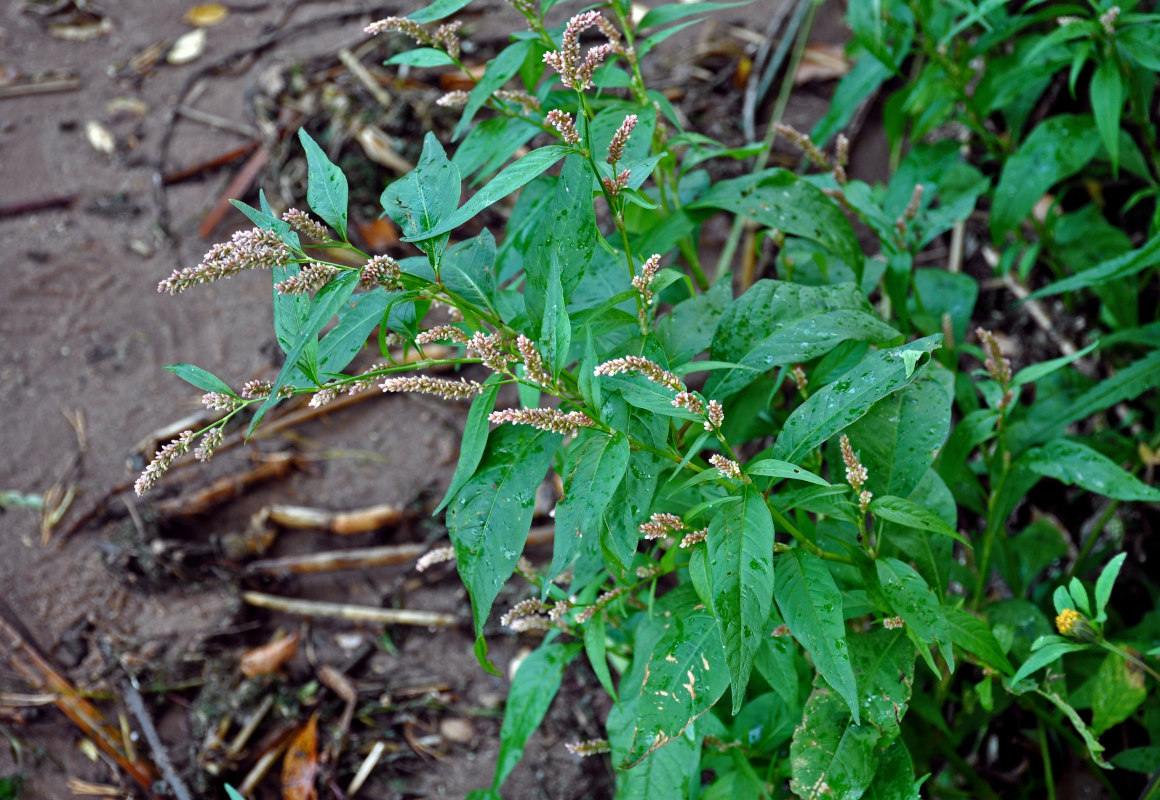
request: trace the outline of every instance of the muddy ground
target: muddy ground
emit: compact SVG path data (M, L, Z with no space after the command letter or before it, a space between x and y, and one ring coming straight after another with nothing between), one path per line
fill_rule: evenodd
M301 160L271 135L286 104L296 107L289 123L320 131L336 118L381 120L403 158L415 157L423 120L378 107L333 55L343 47L377 70L387 44L366 46L365 22L414 7L346 2L229 4L228 19L207 29L204 51L188 64L167 64L166 48L193 29L181 16L193 4L136 0L91 7L41 0L5 3L0 11L0 87L54 79L66 90L0 96L0 233L4 283L0 301L0 489L63 511L50 527L42 526L42 512L12 504L0 516L0 589L6 625L23 624L51 662L115 721L129 680L138 685L175 768L199 797L219 797L223 780L238 783L273 742L318 710L325 745L339 721L344 704L317 683L326 666L343 669L357 692L354 721L330 775L342 789L377 741L385 753L360 797L455 797L490 783L507 680L481 671L473 656L465 593L447 564L419 576L406 564L279 580L243 574L253 559L382 544L437 544L446 534L425 516L450 480L464 408L397 395L377 396L218 455L210 466L179 470L143 501L124 490L152 453L151 435L199 411L199 393L161 368L191 361L235 382L274 376L281 356L272 335L268 283L253 275L172 297L155 293L156 283L243 224L235 213L204 240L197 229L249 157L165 186L164 179L257 140L268 143L272 157L255 178L276 204L303 203ZM713 134L740 143L737 67L755 48L778 0L765 0L696 30L660 53L658 79L693 116L716 110ZM104 757L92 758L77 727L50 705L24 705L13 699L0 712L0 777L23 775L25 797L68 798L83 780L142 796ZM611 778L599 759L578 760L563 750L564 741L600 734L604 714L587 670L572 668L549 718L505 788L510 797L607 797ZM464 624L440 628L367 625L263 611L241 601L243 590L345 603L450 612ZM271 536L254 538L251 517L273 502L341 511L388 503L406 512L404 522L354 536L270 528ZM158 506L179 506L213 479L244 473L280 454L294 458L293 469L203 513L176 519ZM246 680L237 667L241 654L279 634L300 634L298 653L273 676ZM509 7L497 3L464 18L481 56L518 24ZM231 758L206 745L214 728L229 717L228 741L266 696L275 702L253 738ZM382 86L439 122L432 77L416 74L417 87ZM788 118L806 127L834 84L822 81L794 100ZM491 636L494 662L506 672L521 650L536 643L495 629ZM0 692L29 693L26 677L0 659ZM841 43L835 11L815 27L817 42ZM372 196L398 173L374 166L367 182ZM253 797L277 796L276 768ZM200 122L175 113L178 103L203 112ZM372 223L375 211L355 206L360 223ZM874 162L874 148L863 148L858 157Z

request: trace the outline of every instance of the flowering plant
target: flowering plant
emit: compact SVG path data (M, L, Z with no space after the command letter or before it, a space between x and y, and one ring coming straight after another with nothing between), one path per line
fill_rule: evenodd
M1058 438L1022 400L1029 388L1063 370L1077 355L1014 371L995 335L980 327L965 345L977 287L967 275L914 267L921 249L966 221L989 182L953 148L922 144L885 189L847 176L848 141L839 136L833 154L791 127L780 129L821 171L807 177L777 167L718 182L702 165L714 159L748 157L769 147L732 149L686 129L664 95L645 86L639 61L703 5L662 6L635 22L621 0L549 28L543 15L553 4L513 0L530 27L493 58L470 92L451 92L440 104L463 107L453 156L429 133L416 169L384 189L381 207L421 255L400 259L360 252L347 236L347 179L305 132L299 134L309 165L307 200L315 215L236 204L258 227L212 249L200 266L176 272L158 288L172 293L261 266L273 272L275 327L286 359L276 380L239 389L190 364L169 368L202 390L224 417L163 447L136 485L143 492L186 450L208 459L230 420L248 411L250 432L286 396L310 393L313 406L374 387L470 402L458 466L443 502L454 561L469 592L480 664L492 671L484 632L501 589L518 567L537 590L500 617L511 630L544 632L543 643L521 666L512 687L493 786L475 796L495 798L559 686L563 670L581 654L614 701L603 736L572 745L578 755L610 752L622 796L695 797L707 768L715 777L703 796L778 794L783 783L798 797L916 797L914 753L930 754L905 733L914 697L925 724L944 724L933 701L995 708L995 686L1014 698L1036 692L1067 714L1094 760L1103 764L1099 742L1060 692L1030 676L1079 644L1049 639L1032 652L1028 636L1041 631L987 593L996 577L1023 593L1038 572L1008 550L1006 525L1017 502L1043 477L1124 500L1158 500L1160 494L1086 443ZM743 282L735 299L733 274L706 272L698 240L702 224L720 212L751 220L776 247L775 278ZM424 46L387 62L417 66L459 65L458 24L437 24L465 3L441 3L372 24L368 33L401 32ZM520 563L537 488L551 469L562 478L551 563L538 570ZM1090 644L1100 638L1111 582L1100 578L1095 619L1078 579L1059 610L1059 632ZM470 225L482 211L518 190L503 236ZM343 373L377 328L382 362L357 374ZM489 374L483 381L426 375L431 368L478 365ZM363 266L321 260L320 247L349 249ZM877 257L867 258L851 220L872 234ZM483 186L461 205L462 181L474 175ZM396 360L387 342L400 341L419 357ZM514 406L496 409L504 388L515 386ZM1107 407L1092 396L1086 414Z

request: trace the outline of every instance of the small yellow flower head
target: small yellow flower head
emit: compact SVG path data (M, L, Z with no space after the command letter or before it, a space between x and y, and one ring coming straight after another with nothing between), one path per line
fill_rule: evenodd
M1058 631L1062 635L1088 642L1095 640L1095 633L1087 619L1075 609L1066 608L1057 615L1055 622Z

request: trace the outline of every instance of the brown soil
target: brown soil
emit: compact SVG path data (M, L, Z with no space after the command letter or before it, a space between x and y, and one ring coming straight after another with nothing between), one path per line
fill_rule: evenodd
M224 23L208 28L205 52L189 65L147 64L146 49L190 32L177 5L131 0L99 9L109 30L84 42L59 38L49 31L71 4L38 0L0 9L0 82L58 71L76 73L77 90L0 99L0 207L0 242L7 261L0 319L1 491L44 496L53 490L76 492L45 544L36 511L13 507L0 515L0 596L5 624L22 623L57 667L115 720L125 679L137 680L173 763L199 796L218 797L223 781L239 782L262 748L256 743L212 775L204 771L206 734L226 716L235 718L227 740L264 695L278 700L254 741L321 712L325 744L343 705L331 693L310 688L324 665L345 667L358 692L358 711L332 783L343 788L376 740L388 747L363 797L459 796L489 784L498 747L499 714L508 680L487 675L475 661L469 624L442 630L371 626L263 612L241 602L243 589L339 602L448 611L467 618L465 595L452 569L443 566L419 577L407 567L385 567L266 582L244 577L236 542L249 531L251 515L274 502L345 511L386 502L415 512L405 524L353 537L281 531L266 556L393 543L436 543L446 535L422 513L440 497L454 467L463 408L383 395L216 457L212 465L179 470L143 501L122 490L150 456L149 435L197 411L199 393L160 367L166 363L195 362L234 382L273 375L281 361L270 323L268 284L253 275L172 298L153 289L174 268L194 264L208 246L196 229L242 162L160 189L159 178L233 150L248 140L235 131L182 119L169 123L177 100L255 130L270 86L334 65L338 47L359 48L365 22L401 10L383 6L362 15L357 3L238 3ZM610 795L610 776L598 759L577 760L562 749L563 741L600 734L604 714L587 669L568 671L559 699L504 791L510 797L580 798ZM112 784L141 797L119 769L85 755L78 729L50 705L0 714L0 776L24 775L26 797L69 798L69 780ZM201 515L157 526L154 504L181 496L278 452L294 452L300 468ZM275 631L301 632L304 645L277 676L247 681L238 670L239 654L270 639ZM745 46L712 27L683 42L727 38L730 47L708 50L702 65L728 77ZM301 175L271 167L256 180L275 199L302 202ZM517 26L510 9L500 4L469 24L484 43ZM738 95L727 79L690 95L690 107L737 109ZM519 651L536 643L496 630L490 636L493 660L506 672ZM728 19L758 31L778 3L768 0ZM393 120L403 155L413 157L422 129ZM249 48L254 54L205 75L189 93L191 77L205 66ZM0 691L27 692L27 683L0 658ZM87 132L95 121L114 136L113 152L95 150ZM75 194L66 207L35 211L18 206ZM741 141L726 113L710 133ZM684 85L679 59L666 55L670 85ZM305 125L325 125L327 110L303 108ZM241 219L235 212L210 241L222 240ZM255 796L276 797L276 778L270 777ZM790 115L818 113L809 98ZM841 39L840 27L818 35Z

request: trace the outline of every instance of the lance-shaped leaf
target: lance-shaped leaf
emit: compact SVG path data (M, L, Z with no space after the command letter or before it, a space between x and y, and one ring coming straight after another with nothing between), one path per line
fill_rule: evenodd
M877 497L888 495L906 497L916 488L948 437L955 377L947 370L933 365L915 382L875 403L866 415L849 427L846 432L868 473L867 488Z
M1050 477L1070 485L1077 485L1089 491L1119 500L1160 502L1160 490L1146 484L1097 451L1081 443L1067 440L1056 440L1042 447L1029 450L1019 461L1020 465L1039 475Z
M499 389L498 383L499 377L494 375L488 379L482 392L474 398L468 412L460 445L460 453L456 468L446 493L436 510L436 514L448 504L475 473L483 456L489 436L490 428L488 418L494 407Z
M581 648L580 643L543 645L523 660L513 678L505 709L500 736L500 747L492 789L498 791L521 757L527 741L539 726L548 710L559 688L564 670Z
M796 797L806 800L858 800L872 781L878 766L876 745L880 738L879 731L871 724L851 724L849 708L829 687L819 685L806 702L802 722L795 731L790 750L791 778L790 787Z
M937 644L952 673L954 669L954 662L951 632L940 602L921 575L906 563L893 558L881 558L876 561L877 574L883 593L894 611L923 642Z
M778 607L792 635L808 652L818 672L845 701L856 722L860 722L861 716L858 699L857 683L848 652L841 594L823 559L796 547L779 556L775 565L775 596Z
M720 629L732 686L734 715L740 710L756 652L761 643L772 604L774 581L772 560L774 536L772 516L761 493L752 484L744 488L742 502L730 503L715 514L709 526L707 541L712 610Z
M783 460L796 461L861 417L879 400L913 382L922 372L914 366L929 361L931 351L941 346L942 335L933 335L898 347L869 353L860 363L833 382L819 389L790 415L775 443L773 456Z
M560 435L523 426L505 425L492 432L478 470L460 490L450 505L447 517L447 527L455 551L458 571L470 595L476 632L480 634L491 607L502 586L511 575L522 551L531 524L535 495L561 439Z
M891 522L929 534L936 534L949 537L969 547L970 543L932 511L908 499L891 496L884 496L875 499L870 503L869 511L877 518Z
M336 230L342 239L346 240L348 199L348 182L342 171L328 159L325 153L306 132L305 128L300 128L298 134L306 154L308 170L307 200L314 212L328 224Z
M455 214L461 191L461 182L458 168L447 159L444 149L432 132L428 132L424 140L423 150L415 169L386 187L379 198L386 213L399 225L405 237L415 237L423 242L419 247L431 257L441 254L448 241L447 232L458 225L447 227L442 223ZM436 233L430 231L441 227L446 229Z
M739 178L717 182L706 194L684 208L718 208L755 219L759 224L816 242L829 250L852 268L860 282L864 260L861 247L850 223L838 205L818 188L785 169L771 169Z
M233 397L237 396L230 386L219 378L205 370L190 364L181 363L166 366L165 369L172 372L195 387L207 392L214 392Z
M944 610L954 644L977 658L983 664L1010 676L1014 674L1014 668L999 644L987 623L965 610L948 608Z
M716 703L729 683L724 651L716 621L707 611L689 608L677 610L663 620L664 631L649 655L636 707L637 714L629 756L625 768L638 764L645 756L680 736L694 719Z
M598 536L602 514L623 480L628 466L630 451L628 440L623 433L618 432L609 436L600 431L581 431L577 442L565 450L565 459L563 495L556 507L552 564L544 580L546 594L549 582L569 565L579 548L582 536Z
M528 183L573 150L569 147L558 145L550 145L533 151L516 162L508 166L474 195L469 201L442 220L431 229L422 230L404 237L405 241L418 242L448 234L452 230L475 217L479 212Z
M762 373L776 366L806 361L829 352L843 341L854 340L881 343L900 335L874 313L865 296L854 284L814 287L771 280L760 280L743 295L727 307L713 338L712 357L717 360L736 363L748 368L715 373L706 384L706 396L723 398L742 389Z

